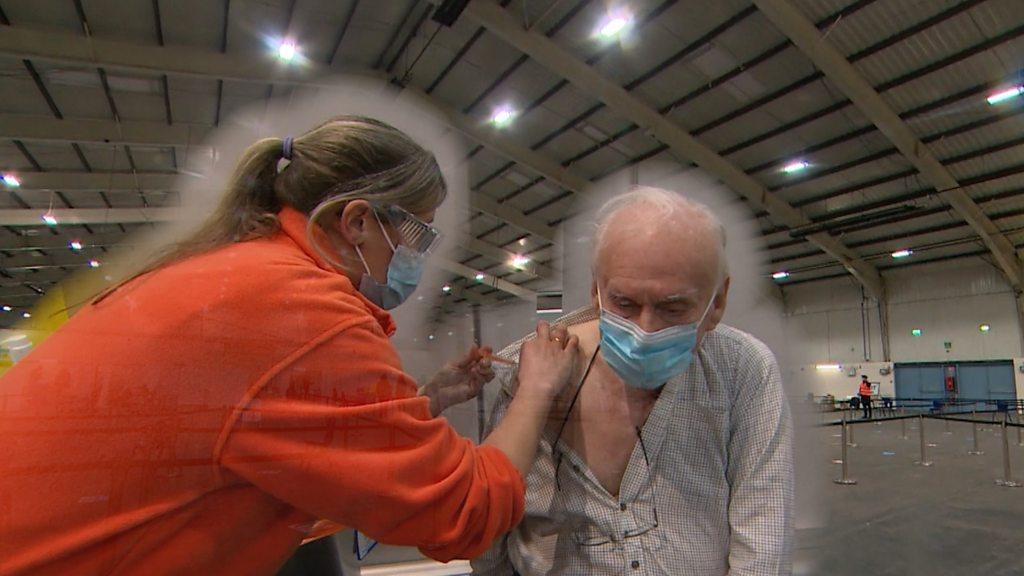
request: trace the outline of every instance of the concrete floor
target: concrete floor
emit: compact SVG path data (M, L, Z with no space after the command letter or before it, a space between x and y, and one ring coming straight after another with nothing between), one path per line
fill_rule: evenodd
M849 476L859 481L851 487L829 483L825 490L826 526L798 531L795 573L836 576L895 575L981 575L992 576L1024 574L1024 488L1004 488L993 483L1003 475L1001 432L997 425L979 430L979 446L985 455L968 455L972 445L971 423L947 423L925 419L926 440L928 457L935 465L926 468L913 464L920 458L917 420L907 421L908 440L902 439L900 422L857 424L853 436L857 446L848 450ZM829 460L840 458L839 427L814 428ZM1024 480L1024 447L1018 446L1016 429L1009 428L1010 458L1016 480ZM839 478L841 465L828 463L830 476Z
M972 447L971 424L955 422L947 422L925 419L928 458L934 465L920 468L917 420L907 420L907 440L901 439L901 424L897 421L854 425L855 447L848 448L849 476L859 483L847 487L830 482L839 477L841 465L831 463L841 455L839 427L804 429L816 445L805 447L823 462L813 474L826 476L829 481L822 483L824 510L816 515L823 526L798 530L794 558L794 576L1015 576L1024 575L1024 488L1006 488L995 485L994 480L1003 476L1001 432L998 425L979 427L979 446L984 455L967 454ZM414 548L380 546L367 559L366 566L423 559ZM1015 480L1024 481L1024 447L1018 446L1016 428L1009 428L1009 450Z

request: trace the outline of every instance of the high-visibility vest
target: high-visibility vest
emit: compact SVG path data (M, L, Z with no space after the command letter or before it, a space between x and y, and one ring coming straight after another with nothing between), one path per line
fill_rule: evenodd
M872 395L872 389L870 383L865 381L861 381L859 389L859 394L863 396L868 396Z

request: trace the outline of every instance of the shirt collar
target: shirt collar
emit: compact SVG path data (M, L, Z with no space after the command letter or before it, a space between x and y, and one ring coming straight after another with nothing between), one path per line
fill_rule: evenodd
M283 234L296 244L303 253L315 262L319 268L337 275L344 280L346 291L360 300L388 336L392 336L396 330L395 322L390 314L367 299L356 289L349 278L328 261L313 247L307 234L308 222L308 216L289 206L285 206L277 215ZM319 227L313 227L313 233L323 238L323 245L329 245L326 236Z

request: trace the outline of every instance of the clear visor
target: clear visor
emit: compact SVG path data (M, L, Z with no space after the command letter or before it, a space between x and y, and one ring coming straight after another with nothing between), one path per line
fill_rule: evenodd
M439 230L396 205L381 205L375 207L377 213L399 232L401 244L421 254L429 254L440 244L441 234Z

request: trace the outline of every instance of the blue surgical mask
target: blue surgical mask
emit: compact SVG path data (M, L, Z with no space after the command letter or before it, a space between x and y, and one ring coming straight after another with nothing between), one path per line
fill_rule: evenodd
M599 327L601 338L601 350L605 361L626 384L639 389L657 390L671 379L680 375L690 367L697 342L698 328L710 310L714 301L713 297L699 320L688 324L672 326L652 333L644 330L634 323L603 308L599 291L598 294L600 313Z
M377 281L372 277L369 267L358 246L354 247L364 266L365 271L360 282L359 291L369 300L381 308L387 310L394 309L408 299L416 289L423 272L426 255L416 252L404 245L394 246L375 211L374 214L393 254L387 272L387 281L383 284Z

